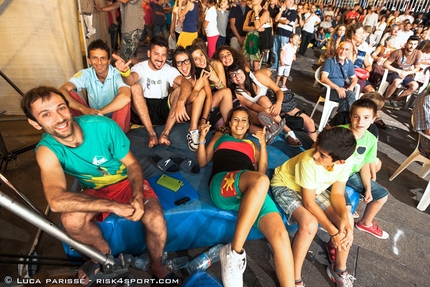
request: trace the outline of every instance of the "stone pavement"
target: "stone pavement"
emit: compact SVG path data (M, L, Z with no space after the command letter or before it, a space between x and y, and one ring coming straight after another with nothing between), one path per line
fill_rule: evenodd
M410 110L393 111L383 109L382 118L390 126L385 130L380 130L380 139L378 155L384 165L378 174L378 182L390 191L389 199L376 218L378 224L391 235L388 240L381 240L357 230L354 233L354 243L348 261L348 271L358 279L354 286L430 286L430 277L428 270L430 259L430 233L429 222L430 208L423 212L416 209L417 200L412 199L411 189L425 188L430 177L422 179L416 175L421 166L414 162L391 183L388 179L401 163L406 159L416 146L416 134L410 131ZM273 266L273 258L267 241L263 239L246 242L245 246L248 256L248 265L244 275L245 286L278 286ZM0 207L0 253L27 254L38 229ZM38 168L34 158L34 153L30 151L19 155L9 166L6 176L43 210L46 205L41 186ZM319 54L318 50L309 49L306 57L299 57L293 65L292 73L293 81L286 84L297 94L299 107L310 113L317 98L317 91L313 86L313 75ZM325 269L327 261L324 245L329 236L321 229L315 238L309 251L304 265L302 277L307 286L335 286L327 277ZM0 129L9 150L34 143L40 138L40 133L30 127L26 121L3 121L11 117L0 116ZM64 256L60 242L49 235L42 233L38 249L39 255L50 256ZM74 278L73 268L58 266L42 266L37 274L38 278ZM0 286L13 286L17 284L6 285L3 281L5 276L17 277L17 264L0 264ZM206 250L207 247L174 252L168 256L187 256L191 259ZM207 271L220 279L220 264L215 262ZM363 214L365 206L361 201L358 207L359 214ZM141 271L138 276L150 279L150 274ZM321 113L321 109L315 114L314 119L318 124ZM58 214L51 214L50 218L59 223ZM2 185L1 190L10 194ZM181 274L186 277L186 270Z

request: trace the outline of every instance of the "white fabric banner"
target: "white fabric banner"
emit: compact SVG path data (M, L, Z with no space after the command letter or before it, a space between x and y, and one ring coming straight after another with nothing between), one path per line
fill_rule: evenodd
M44 85L50 85L58 87L70 78L77 71L83 68L81 46L79 38L78 5L76 0L2 0L0 4L0 68L24 93L35 86ZM0 77L0 111L5 110L9 114L22 114L19 106L20 96L4 79Z

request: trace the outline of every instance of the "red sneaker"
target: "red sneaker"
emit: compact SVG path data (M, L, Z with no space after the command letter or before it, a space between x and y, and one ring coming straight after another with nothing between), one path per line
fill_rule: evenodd
M360 220L355 224L356 228L360 230L368 233L378 238L383 239L387 239L389 238L389 234L381 229L380 226L377 225L376 222L373 222L371 226L368 227L363 225Z
M336 248L329 242L326 243L326 247L328 258L328 262L329 260L330 264L334 264L336 257Z

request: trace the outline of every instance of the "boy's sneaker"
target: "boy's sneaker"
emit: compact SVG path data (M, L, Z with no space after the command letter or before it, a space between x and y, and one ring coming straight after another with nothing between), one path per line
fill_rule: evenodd
M244 249L242 254L237 253L231 249L231 244L226 244L221 248L220 253L221 270L223 286L228 287L243 287L243 274L245 270L247 261L246 260L246 253Z
M301 282L295 282L295 287L305 287L306 285L302 282L304 281L299 281Z
M191 151L196 152L198 148L199 142L199 131L197 130L189 130L187 134L187 138L188 146Z
M400 110L400 108L396 102L397 101L391 100L391 104L393 109L396 110Z
M334 264L331 264L331 266L327 266L326 270L327 274L332 281L336 283L336 286L347 287L353 287L353 284L356 279L346 271L339 273L335 271L334 270Z
M389 234L381 229L380 226L377 225L376 222L373 222L371 226L368 227L363 225L360 220L355 224L356 228L360 230L368 233L378 238L383 239L387 239L389 238Z
M335 262L336 256L336 250L335 246L330 243L330 241L326 243L326 249L328 257L328 261L332 264Z
M392 100L386 100L384 106L385 108L389 109L393 109L392 103L391 105Z
M282 91L285 91L289 89L284 85L282 85L281 88Z

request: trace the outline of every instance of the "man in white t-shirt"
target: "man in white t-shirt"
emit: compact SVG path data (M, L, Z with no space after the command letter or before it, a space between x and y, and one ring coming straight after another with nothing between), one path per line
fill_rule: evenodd
M370 27L374 28L378 22L378 15L375 10L376 10L375 6L371 6L371 12L365 16L363 23L363 27L366 26L370 26Z
M321 19L316 14L316 6L312 4L309 12L305 14L305 19L304 24L302 28L302 39L299 51L298 52L299 55L305 56L306 51L309 44L313 37L314 33L315 25L320 23Z
M123 59L115 55L114 58L117 60L115 64L122 76L125 83L131 86L132 94L132 112L131 121L138 124L143 124L148 131L149 139L148 147L152 147L158 144L170 145L169 134L176 121L181 122L191 120L187 112L187 107L191 106L192 100L196 97L190 97L192 89L191 83L181 75L178 70L165 63L166 61L168 45L167 40L160 36L156 36L151 39L150 46L148 53L149 60L137 64L130 69L129 67L130 61L126 63ZM152 125L165 125L164 129L158 138ZM169 88L175 89L169 94Z

